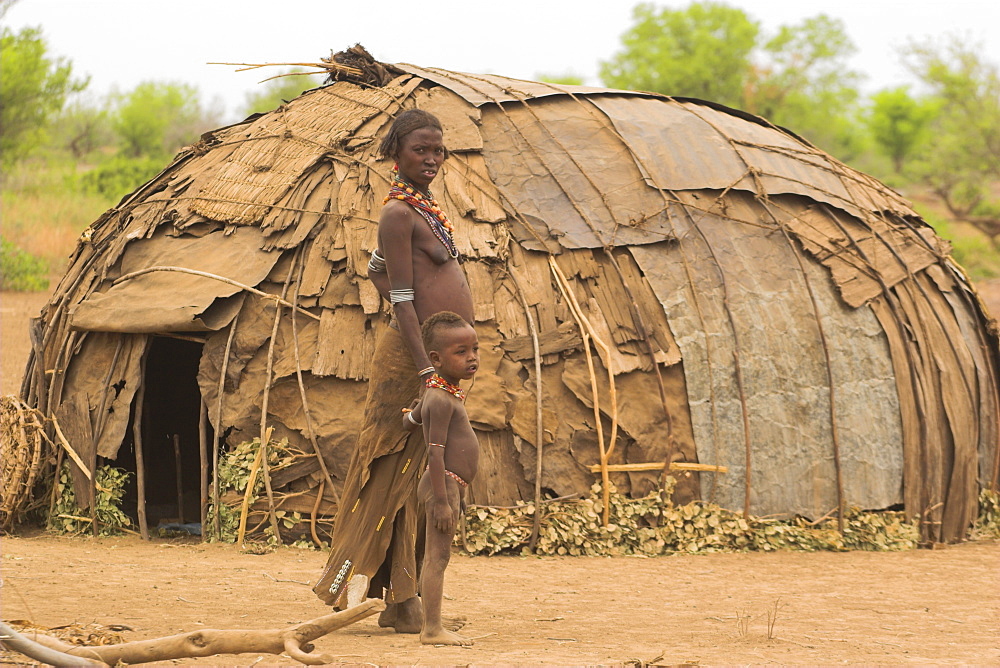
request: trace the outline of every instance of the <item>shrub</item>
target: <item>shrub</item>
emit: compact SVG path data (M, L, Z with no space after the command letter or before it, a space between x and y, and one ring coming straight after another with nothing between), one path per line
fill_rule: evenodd
M83 192L99 195L117 200L130 193L154 177L164 166L164 162L160 159L144 157L136 158L131 158L119 155L80 176L80 185Z
M47 276L48 267L46 262L24 251L11 242L0 240L0 289L15 291L39 291L47 289L49 284Z
M948 221L943 218L928 211L918 208L918 212L934 229L938 235L948 240L952 246L952 256L965 270L973 280L985 280L1000 276L1000 251L984 234L968 225Z

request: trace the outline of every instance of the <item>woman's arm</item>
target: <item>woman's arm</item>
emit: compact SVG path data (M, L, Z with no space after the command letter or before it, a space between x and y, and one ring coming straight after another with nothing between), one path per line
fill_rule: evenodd
M413 271L413 249L412 238L414 229L413 212L409 206L399 203L389 202L383 209L379 227L379 245L386 262L390 295L395 291L412 290L414 282ZM432 367L421 340L420 324L412 299L392 303L397 324L418 371Z
M420 417L421 411L420 407L421 403L419 399L418 400L414 400L410 407L402 409L403 417L402 416L403 428L406 432L411 432L416 428L421 426L422 424Z

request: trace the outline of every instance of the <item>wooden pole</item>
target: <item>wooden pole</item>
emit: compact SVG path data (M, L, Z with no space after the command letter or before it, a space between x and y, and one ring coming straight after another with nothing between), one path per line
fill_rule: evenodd
M231 323L221 365L217 393L217 405L216 422L213 428L212 476L212 502L214 510L213 517L213 535L216 540L221 540L220 499L219 470L219 458L220 434L222 427L225 381L230 353L239 318L238 312ZM206 532L203 527L203 537Z
M175 459L175 476L178 512L178 521L181 525L185 523L184 512L183 484L182 473L182 467L180 445L180 439L178 434L173 434L173 447Z
M97 477L97 455L95 450L90 460L90 467L94 474L90 482L91 492L90 514L93 537L99 537L99 524L96 511L98 490Z
M200 401L199 433L200 494L199 498L201 533L204 543L207 530L208 493L208 455L207 450L208 446L207 431L207 406L204 400Z
M305 263L300 261L298 275L293 292L292 303L294 307L290 312L296 375L308 436L318 463L325 477L325 481L329 483L331 493L335 494L335 488L332 477L320 450L312 420L306 391L303 380L298 337L296 316L298 309L299 288L301 285Z
M528 303L515 276L511 272L510 277L523 307L531 337L535 372L536 420L536 461L534 495L534 512L532 528L528 545L529 552L535 553L542 515L541 508L541 482L543 471L544 426L543 420L541 360L540 347L538 339L537 328ZM465 537L463 532L463 541Z
M597 432L602 479L603 505L602 525L607 526L609 522L610 510L610 481L607 468L610 457L615 448L618 428L618 412L617 395L614 372L612 368L610 347L597 336L582 310L565 275L552 255L548 255L548 261L558 287L565 297L569 309L580 327L590 378L594 407L595 427ZM599 354L603 352L602 360L608 372L611 426L610 442L606 448L603 434L596 376L589 346L590 341L594 342Z
M609 464L605 467L608 472L631 472L660 471L664 469L664 464L661 462L652 462L649 463ZM673 462L669 464L669 470L674 471L689 471L704 472L727 473L729 467L696 463L682 462ZM602 466L599 464L589 466L589 470L594 473L598 473L602 471Z
M246 530L247 519L249 510L250 501L256 482L256 478L261 465L262 457L266 457L266 452L262 443L256 454L249 473L242 503L237 536L237 545L243 546ZM273 428L268 428L266 435L269 440Z
M49 503L48 521L51 523L55 511L55 507L59 496L59 485L64 454L64 450L60 449L57 453L55 467L55 476Z
M267 447L273 427L269 427L267 431L266 439L261 441L260 451L262 454L262 477L265 487L265 491L268 502L268 515L273 532L279 545L283 544L275 508L275 502L269 474L269 468Z
M269 396L273 375L275 346L281 318L281 302L275 304L275 315L271 335L269 342L263 395L261 403L260 444L260 449L263 454L263 464L262 476L268 501L268 515L272 529L278 544L282 545L282 539L276 513L272 488L270 482L267 448L273 428L268 428L266 424L269 404ZM285 300L294 270L301 257L300 248L293 257L281 294L281 301Z
M135 416L133 422L133 435L136 463L137 501L137 510L140 535L143 540L149 540L149 535L146 511L145 470L142 443L142 420L146 382L145 378L147 354L144 352L140 366L139 386L137 390Z
M319 538L316 529L316 523L318 510L321 504L325 488L326 480L321 478L317 487L316 498L310 516L310 529L312 538L317 547L321 549L323 548L323 543Z

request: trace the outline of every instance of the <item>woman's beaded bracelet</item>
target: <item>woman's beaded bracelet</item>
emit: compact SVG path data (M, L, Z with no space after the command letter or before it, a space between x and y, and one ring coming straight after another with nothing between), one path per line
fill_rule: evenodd
M418 377L422 377L427 374L435 371L435 367L433 366L428 366L418 371Z

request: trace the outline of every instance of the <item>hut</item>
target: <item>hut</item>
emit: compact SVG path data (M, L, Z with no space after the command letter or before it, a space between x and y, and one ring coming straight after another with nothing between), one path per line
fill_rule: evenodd
M947 246L899 194L766 120L707 101L380 63L357 47L324 60L331 80L270 112L208 133L86 230L54 295L33 326L34 351L22 389L23 401L57 421L85 468L105 459L139 472L139 504L171 506L179 476L202 505L216 454L270 430L311 455L269 479L285 507L332 517L359 423L373 345L390 311L364 276L391 165L375 156L379 140L399 110L418 106L440 117L451 154L433 189L454 222L461 258L474 296L483 360L466 404L482 445L481 474L472 487L473 502L496 505L581 493L603 478L628 494L646 494L672 470L677 501L706 500L743 512L820 517L845 508L904 508L928 541L959 541L976 515L979 491L997 486L1000 443L997 328ZM78 499L92 485L76 463Z

